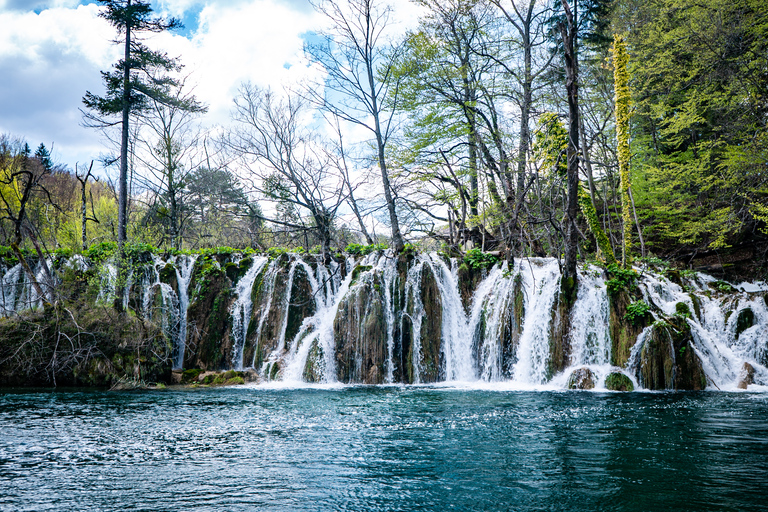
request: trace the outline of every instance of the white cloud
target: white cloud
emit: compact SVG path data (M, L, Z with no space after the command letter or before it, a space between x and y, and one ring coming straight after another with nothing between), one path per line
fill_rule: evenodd
M104 151L97 132L80 126L81 97L89 90L97 95L104 92L100 71L109 69L120 57L120 48L112 42L116 32L106 21L98 17L98 4L77 5L76 0L0 0L0 77L0 131L24 137L33 145L42 142L55 145L55 158L72 167L76 161L84 162ZM324 20L314 12L307 0L240 0L236 1L196 0L160 0L156 6L158 12L182 17L199 13L197 23L189 23L187 35L164 33L147 38L148 46L180 57L199 100L210 105L205 124L227 124L234 96L241 83L247 80L259 85L279 88L285 84L292 84L321 72L315 67L310 67L304 58L302 35L323 25ZM415 24L418 8L407 0L398 0L395 6L396 31L400 32ZM350 139L358 139L363 133L350 133ZM37 14L29 9L44 9Z

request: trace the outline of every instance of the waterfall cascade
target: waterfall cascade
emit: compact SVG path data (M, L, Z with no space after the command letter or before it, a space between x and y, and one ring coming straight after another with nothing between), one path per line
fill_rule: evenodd
M768 287L762 283L731 285L705 275L688 273L676 282L640 267L635 304L641 299L647 306L647 316L630 341L623 361L616 357L610 324L618 318L601 268L586 266L580 268L578 294L565 319L558 315L560 269L555 259L535 258L516 260L513 266L503 263L484 269L472 269L436 254L401 256L379 251L357 259L351 257L324 265L317 257L288 254L276 257L232 255L229 260L209 260L179 254L165 260L159 257L129 272L125 304L161 325L173 344L173 367L179 369L193 361L206 366L200 343L187 344L193 334L208 337L221 357L212 369L251 369L263 379L293 382L335 382L382 383L485 382L523 388L564 388L574 374L587 375L596 389L604 389L607 375L622 373L638 388L683 388L680 372L700 371L705 387L713 389L768 388ZM20 265L0 269L0 315L7 316L43 304ZM113 296L116 279L115 266L105 262L99 268L99 300L107 301ZM204 318L190 314L192 303L202 307L205 292L219 294L211 302L224 313ZM84 272L90 264L79 255L65 263ZM558 366L554 362L556 353L565 353L565 364ZM205 286L214 273L222 286ZM558 325L564 321L568 331L558 339Z

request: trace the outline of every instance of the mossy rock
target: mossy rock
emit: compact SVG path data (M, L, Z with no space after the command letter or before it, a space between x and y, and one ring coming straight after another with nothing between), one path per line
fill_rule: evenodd
M370 271L373 267L369 265L357 265L353 270L351 283L354 284L357 280L360 274Z
M754 313L751 308L743 308L739 313L736 322L736 330L735 335L737 339L746 330L750 328L754 325Z
M582 368L578 368L573 371L569 377L567 385L568 389L577 390L587 390L595 388L594 376L593 372L588 368L584 367Z
M305 366L303 370L302 377L305 382L314 383L321 382L324 376L323 365L324 352L317 339L312 341Z
M620 372L612 372L605 378L605 386L608 390L625 392L634 390L634 386L630 378L626 375Z
M691 318L691 312L690 308L687 303L683 302L679 302L675 304L675 315L684 318Z
M626 290L620 290L609 295L609 328L611 340L611 364L620 367L624 367L627 362L638 337L647 325L651 315L646 315L634 322L628 321L626 317L628 311L628 307L633 301L632 295Z
M693 293L689 293L688 295L692 302L695 315L695 318L698 320L702 319L701 314L702 304L699 296Z
M182 372L181 383L185 384L197 381L198 377L203 371L202 369L187 369Z
M176 291L178 287L177 280L177 275L175 266L169 262L164 265L158 272L160 282L166 284L170 285Z

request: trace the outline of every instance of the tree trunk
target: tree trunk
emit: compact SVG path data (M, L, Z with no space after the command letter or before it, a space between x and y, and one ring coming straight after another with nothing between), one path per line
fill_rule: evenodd
M125 289L125 282L127 270L125 260L125 244L127 236L127 178L130 100L131 88L130 84L131 30L130 22L126 22L125 29L125 39L122 105L122 123L120 164L118 206L118 237L117 276L115 291L114 309L120 313L123 309ZM127 0L127 9L131 8L131 0Z
M577 28L576 11L571 11L566 0L561 0L566 16L566 21L559 24L565 51L566 85L569 114L567 157L567 196L565 236L565 262L562 285L566 296L566 300L570 302L575 299L577 273L576 269L578 250L578 233L576 222L578 202L579 178L578 174L579 164L579 118L578 95L578 64L576 50L576 32Z
M392 194L385 157L385 145L381 129L376 91L373 74L372 61L367 61L367 71L370 91L371 109L374 118L378 160L381 173L385 197L390 218L391 225L393 249L399 254L404 248L404 244L400 229L394 200Z

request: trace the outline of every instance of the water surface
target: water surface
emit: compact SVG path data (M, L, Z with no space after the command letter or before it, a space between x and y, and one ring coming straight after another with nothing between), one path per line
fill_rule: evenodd
M412 387L341 387L337 389L277 389L243 387L198 390L122 393L99 391L0 391L0 510L275 510L500 510L525 511L768 510L768 395L748 393L625 393L499 391Z

